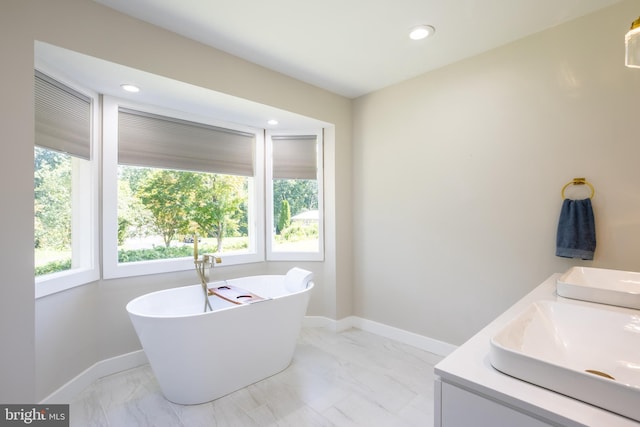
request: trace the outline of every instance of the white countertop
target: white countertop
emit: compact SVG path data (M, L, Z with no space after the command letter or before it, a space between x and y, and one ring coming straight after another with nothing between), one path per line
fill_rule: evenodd
M637 313L637 310L601 305L558 297L556 293L556 280L561 274L554 274L448 356L435 367L435 373L447 382L500 401L523 412L539 416L564 426L638 427L640 424L630 419L503 374L492 367L489 360L490 338L498 332L511 320L527 308L531 302L542 300L562 301L574 304L597 306L617 311Z

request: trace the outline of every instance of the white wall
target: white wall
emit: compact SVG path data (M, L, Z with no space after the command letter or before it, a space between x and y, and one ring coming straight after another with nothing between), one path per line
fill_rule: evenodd
M636 1L629 1L358 99L354 103L354 201L355 283L354 299L355 315L458 345L551 274L578 264L640 271L640 143L638 133L640 102L640 71L624 68L624 34L640 12ZM561 205L560 188L574 177L586 177L596 188L594 204L598 241L595 260L589 263L555 257L555 234Z
M25 72L33 63L33 42L23 37L13 39L10 35L12 31L26 17L17 3L3 4L0 14L0 52L2 56L3 67L0 83L2 98L0 105L0 136L4 154L0 159L0 223L3 248L0 264L0 402L16 403L33 401L35 390L35 336L33 269L33 165L33 124L33 120L24 120L28 116L33 116L33 94L29 95L24 89L32 84L33 77Z
M34 300L33 255L33 85L34 40L40 41L149 72L269 105L334 124L326 140L325 173L326 262L301 264L316 273L316 284L310 305L310 314L339 318L351 314L351 264L350 206L351 100L341 97L128 17L88 0L8 0L0 4L0 45L3 58L1 89L3 99L0 115L0 126L5 154L0 161L1 233L6 250L0 260L2 275L0 290L0 402L37 402L98 361L139 349L139 344L124 308L129 299L152 290L193 283L196 277L191 272L104 281ZM219 269L217 274L222 278L253 274L274 274L286 271L293 263L258 263L245 266ZM342 186L335 185L338 178Z

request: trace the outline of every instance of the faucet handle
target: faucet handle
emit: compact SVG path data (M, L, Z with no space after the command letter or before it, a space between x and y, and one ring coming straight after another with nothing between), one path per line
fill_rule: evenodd
M214 254L205 254L203 257L203 261L207 264L211 264L213 267L213 264L218 264L222 263L222 261L221 257Z

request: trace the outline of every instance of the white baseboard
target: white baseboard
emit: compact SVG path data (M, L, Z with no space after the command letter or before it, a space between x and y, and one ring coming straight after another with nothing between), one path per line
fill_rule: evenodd
M306 316L303 325L305 327L323 327L338 332L346 330L353 327L385 337L444 357L453 352L457 346L441 341L387 325L355 316L350 316L337 321L329 318L318 316Z
M320 327L336 332L340 332L354 327L352 316L338 320L338 321L326 317L320 316L306 316L303 321L303 327Z
M355 316L350 316L336 321L323 316L306 316L303 321L303 327L320 327L339 332L352 328L356 328L382 336L444 357L454 351L457 347L453 345L417 334ZM79 393L96 381L103 377L140 366L149 362L143 350L133 352L103 360L96 363L69 381L54 392L42 400L41 404L71 403Z
M82 372L62 386L54 392L42 400L41 404L66 404L71 402L80 393L87 387L103 377L148 363L147 357L143 350L139 350L133 352L103 360L96 363Z
M385 337L435 354L440 356L445 357L457 349L457 346L441 341L411 332L359 317L354 317L353 327Z

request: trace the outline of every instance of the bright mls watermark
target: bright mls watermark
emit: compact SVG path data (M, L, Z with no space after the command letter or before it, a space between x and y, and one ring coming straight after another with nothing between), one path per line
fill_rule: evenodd
M69 427L69 404L38 405L0 404L0 427L19 426L63 427Z

